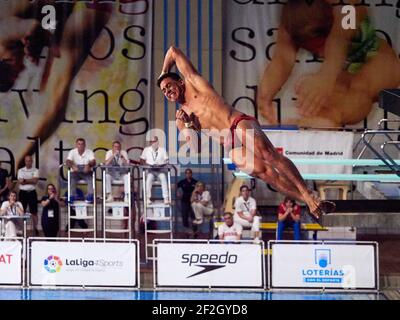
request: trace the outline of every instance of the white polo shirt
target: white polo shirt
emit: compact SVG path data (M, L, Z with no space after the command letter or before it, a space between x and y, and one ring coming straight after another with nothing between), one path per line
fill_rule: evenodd
M246 202L242 196L239 196L235 201L235 215L239 216L238 215L238 212L244 212L242 213L246 216L250 216L252 210L256 210L257 209L256 200L253 198L251 197L250 196Z
M120 152L120 156L117 161L117 159L116 158L116 162L121 166L125 164L122 162L122 157L124 157L129 163L129 160L127 152L125 150L121 150ZM113 150L109 150L106 152L105 159L106 160L107 160L111 157L113 157ZM113 165L114 161L114 160L109 164Z
M218 227L218 234L221 239L222 237L223 236L224 236L224 240L237 240L237 237L242 234L243 229L241 225L235 222L234 222L232 226L229 227L224 223Z
M17 211L15 206L13 209L8 208L9 204L9 201L4 201L1 206L1 210L3 210L7 208L5 216L15 216L19 215ZM23 206L21 202L17 201L16 204L16 206L23 210Z
M196 200L200 201L204 201L208 202L207 206L205 207L212 209L213 207L213 205L211 199L211 195L209 191L205 190L206 191L203 191L201 195L197 195L197 199Z
M39 178L39 171L38 169L33 167L29 169L25 167L24 167L20 169L19 168L17 175L17 179L28 179ZM19 187L20 190L27 191L32 191L36 189L36 184L23 184L25 185L20 184Z
M158 147L158 149L154 150L152 146L147 146L149 147L144 148L140 158L144 160L150 165L162 165L167 163L168 159L168 155L166 150L162 147Z
M93 151L89 149L85 149L85 150L82 155L80 155L77 148L73 148L75 149L70 150L68 155L67 160L71 160L72 161L77 165L86 165L91 161L95 159Z

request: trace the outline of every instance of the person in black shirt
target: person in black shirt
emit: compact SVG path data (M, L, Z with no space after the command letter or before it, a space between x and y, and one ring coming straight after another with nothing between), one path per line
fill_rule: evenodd
M185 171L185 179L178 182L178 194L181 199L182 222L184 227L189 228L189 217L193 219L194 217L194 213L191 204L191 196L195 188L197 180L192 177L192 170L188 168Z
M8 199L8 195L11 188L11 181L9 177L8 179L8 171L5 169L1 168L1 160L0 163L0 202L6 201Z
M46 189L48 193L42 197L41 202L43 208L41 221L43 230L45 237L57 237L59 229L59 223L60 201L55 186L52 184L48 184Z

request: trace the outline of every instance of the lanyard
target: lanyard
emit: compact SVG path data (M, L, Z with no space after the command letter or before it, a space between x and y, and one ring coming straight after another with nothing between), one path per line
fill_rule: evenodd
M16 204L12 207L11 208L11 212L13 216L16 216L17 215L16 208Z
M248 202L245 202L243 203L246 208L249 213L250 211Z
M152 156L154 163L155 163L158 156L158 148L156 151L152 150Z
M114 166L119 166L120 155L118 155L120 154L116 155L113 157L112 164Z
M197 200L196 198L197 201L202 201L202 194L197 193L196 196Z

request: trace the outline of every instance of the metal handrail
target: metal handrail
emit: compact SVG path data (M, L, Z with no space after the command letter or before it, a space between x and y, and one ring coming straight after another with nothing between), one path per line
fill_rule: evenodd
M400 168L399 166L394 159L390 156L386 150L385 150L388 145L393 145L397 147L397 149L399 149L400 141L386 141L381 145L381 149L384 154L385 154L388 159L392 164L394 167L398 167ZM400 177L400 173L396 172L394 173L398 174Z
M391 133L392 130L385 129L383 126L384 123L391 123L389 122L396 123L400 123L400 120L390 119L386 119L384 118L379 121L377 125L377 130L382 131L384 130L386 134L389 133ZM366 148L365 144L359 155L358 154L358 158L362 158L361 157L364 153L366 151L367 147ZM362 137L361 137L356 144L353 149L353 151L357 150L358 147L362 140ZM374 138L375 134L372 136L371 136L368 142L369 143L371 143L372 139ZM364 134L367 132L374 131L372 130L366 129L363 134ZM387 135L387 137L391 140L390 136Z
M388 137L389 141L385 141L387 142L394 141L390 136L389 134L400 134L400 130L392 130L388 131L376 130L366 130L368 131L364 132L361 138L365 145L373 154L384 162L390 169L400 176L400 174L396 173L400 170L400 166L396 164L392 157L385 152L384 153L385 157L380 154L371 144L371 139L376 135L383 135L387 137ZM367 136L368 136L371 135L373 137L367 141ZM395 146L400 150L398 145Z

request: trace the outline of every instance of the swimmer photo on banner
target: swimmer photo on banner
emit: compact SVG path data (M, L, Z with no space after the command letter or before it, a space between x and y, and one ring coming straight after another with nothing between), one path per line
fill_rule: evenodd
M357 1L347 1L358 5L353 6L354 15L350 17L342 13L340 4L334 0L316 0L311 2L303 1L271 2L267 5L253 2L229 1L225 3L226 21L223 27L227 36L223 39L225 48L224 57L225 62L223 95L229 103L233 103L237 109L252 114L258 114L261 124L274 125L280 124L314 128L338 127L371 128L383 117L383 110L377 108L378 93L385 88L398 88L400 84L400 62L398 57L400 49L399 9L393 4L376 1L369 3ZM354 28L343 29L342 24L344 19L354 19ZM231 77L233 69L241 77Z
M42 1L1 1L0 6L0 101L0 157L14 178L18 169L23 163L23 156L28 153L35 155L35 164L39 169L41 178L55 182L59 174L58 166L64 162L77 137L85 137L88 147L95 150L96 157L103 158L111 141L118 140L129 150L131 158L137 158L145 140L145 134L149 128L151 64L152 40L152 0L137 5L132 1L101 3L90 1L54 1L55 29L46 29L41 26L46 20L47 11ZM65 184L66 178L63 173L62 179Z

